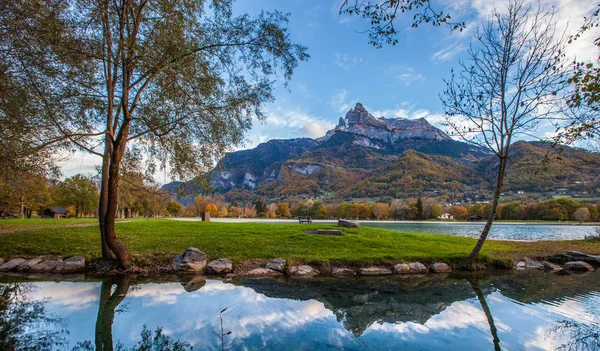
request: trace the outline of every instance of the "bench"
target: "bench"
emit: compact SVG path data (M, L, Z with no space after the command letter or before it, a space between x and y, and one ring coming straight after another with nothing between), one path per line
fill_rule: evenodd
M299 221L299 224L301 224L305 223L310 224L312 223L312 220L311 216L301 216L297 217Z

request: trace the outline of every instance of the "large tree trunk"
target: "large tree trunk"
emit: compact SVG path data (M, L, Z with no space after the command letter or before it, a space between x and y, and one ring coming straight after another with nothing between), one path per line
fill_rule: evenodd
M130 284L129 278L126 277L116 282L117 286L113 294L111 294L113 285L113 281L103 281L101 286L99 306L95 332L95 341L96 351L113 351L113 344L112 327L114 322L115 310L125 297L128 292Z
M129 127L129 121L125 121L118 136L115 141L112 147L112 151L108 171L108 184L107 188L108 192L105 218L104 225L106 243L110 249L115 254L121 268L128 269L131 265L131 256L126 246L116 237L115 228L115 218L117 213L118 201L118 193L121 161L125 151Z
M496 184L496 188L494 194L491 210L486 223L483 230L477 243L468 257L469 259L473 259L477 258L483 246L491 228L496 215L497 209L499 203L499 199L501 195L503 183L503 179L505 174L506 166L509 158L505 156L500 158Z
M108 182L110 158L112 150L111 138L107 135L105 137L105 148L101 172L101 181L98 214L102 247L102 260L109 261L115 259L115 255L107 244L105 222L106 222L108 199Z

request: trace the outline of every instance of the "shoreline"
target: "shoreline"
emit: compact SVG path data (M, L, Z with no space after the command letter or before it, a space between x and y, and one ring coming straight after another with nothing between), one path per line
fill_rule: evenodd
M402 220L398 221L394 220L355 220L362 225L371 223L380 224L424 224L447 225L458 225L481 226L486 225L484 221L473 222L463 221L430 221ZM567 226L590 227L599 227L600 223L590 222L585 222L581 224L576 222L538 221L501 221L494 221L494 225L525 225L529 226L533 225L546 226ZM211 218L210 222L223 223L261 223L284 224L298 224L298 219L278 219L256 218L227 218ZM164 219L176 221L191 222L202 222L202 219L198 217L164 217ZM337 219L316 219L312 220L312 224L337 224Z

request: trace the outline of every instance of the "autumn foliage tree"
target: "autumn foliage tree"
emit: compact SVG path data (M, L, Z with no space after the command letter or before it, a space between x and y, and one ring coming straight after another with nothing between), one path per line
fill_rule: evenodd
M128 147L133 144L142 148L151 165L170 164L169 171L184 178L203 173L229 148L240 143L254 118L263 119L263 103L272 101L276 74L288 82L299 62L308 58L306 48L291 41L287 26L288 16L277 11L235 15L232 0L172 0L158 1L16 0L2 2L0 6L0 49L3 59L0 76L9 83L13 94L2 96L14 100L12 105L29 112L20 115L17 109L3 116L10 122L18 123L33 136L30 149L38 150L57 145L90 153L101 159L99 219L103 259L116 258L121 268L128 268L132 261L127 247L116 237L115 228L121 162Z

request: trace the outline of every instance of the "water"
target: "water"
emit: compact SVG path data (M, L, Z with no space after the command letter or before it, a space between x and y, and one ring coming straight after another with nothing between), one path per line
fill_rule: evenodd
M579 225L514 224L504 223L495 223L492 227L488 238L500 240L560 240L583 239L587 236L598 235L595 226ZM441 222L437 223L433 222L414 223L392 222L373 222L363 221L360 225L391 230L440 234L478 238L484 226L484 223L453 223Z
M230 347L234 350L550 350L561 348L568 350L592 350L600 348L600 274L557 276L549 273L524 271L506 276L486 277L469 276L444 279L433 275L419 278L319 279L308 281L247 280L235 281L206 280L202 277L140 282L125 278L111 280L77 282L0 280L0 332L0 349L7 349L28 350L43 342L41 350L109 350L115 348L138 350L143 334L151 345L156 328L162 328L162 346L151 350L175 350L175 342L194 346L194 350L213 350ZM223 333L220 312L226 308L222 315Z

